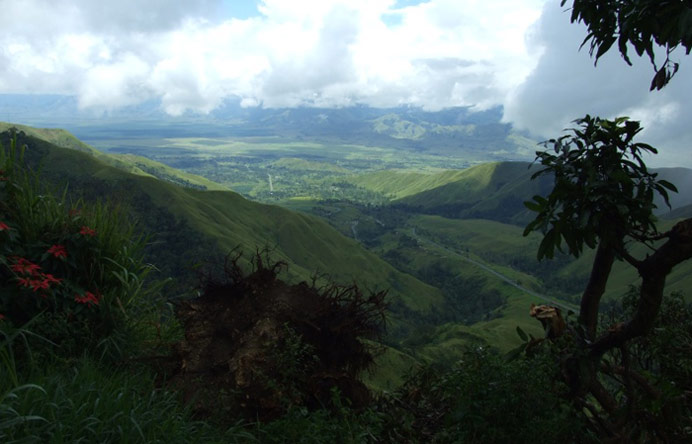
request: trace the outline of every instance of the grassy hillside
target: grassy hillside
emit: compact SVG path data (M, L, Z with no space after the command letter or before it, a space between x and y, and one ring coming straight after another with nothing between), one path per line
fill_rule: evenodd
M532 181L530 177L538 167L530 167L530 163L520 162L496 162L482 164L463 170L441 170L425 172L406 170L388 170L348 177L342 180L354 185L385 196L397 204L407 206L411 211L440 215L453 218L464 218L487 219L522 225L527 224L531 216L522 203L536 194L546 195L552 186L550 178L542 177ZM675 209L692 203L692 194L688 190L692 189L692 170L683 168L662 168L655 171L663 178L675 184L681 193L671 193L671 205ZM659 214L665 214L669 211L660 197L656 202L659 208Z
M28 155L36 164L42 163L45 176L59 183L69 183L72 189L89 190L93 197L105 197L133 206L142 218L152 219L152 210L143 207L163 209L205 238L197 241L183 241L170 249L180 248L179 254L184 256L191 243L211 242L214 247L223 252L239 247L248 253L266 245L273 249L272 258L289 263L287 275L291 280L309 279L315 272L328 274L334 280L344 283L355 281L362 286L373 289L390 288L392 312L390 319L390 330L397 338L414 337L420 333L420 327L466 330L470 328L469 342L497 343L502 350L518 342L513 328L519 324L527 328L538 328L526 314L524 299L511 300L489 318L490 324L482 322L469 326L444 323L450 302L441 290L399 270L364 248L359 243L340 234L321 219L275 206L254 203L230 191L209 191L177 186L148 175L131 173L128 169L139 162L142 167L151 166L140 158L123 156L123 164L108 164L99 156L56 146L30 136L24 136L20 142L29 145ZM401 373L416 362L414 358L390 349L380 360L382 364L371 377L373 385L384 388L400 381ZM455 357L463 348L453 349L458 341L447 343L443 336L433 335L430 343L416 341L408 347L413 357L432 359L447 353ZM461 277L480 284L478 296L513 292L503 282L489 278L482 270L466 267ZM412 270L421 269L435 262L435 257L412 255ZM510 314L521 314L522 319L502 319ZM162 238L169 243L175 242L174 236ZM459 265L461 261L452 258L450 263ZM178 225L164 230L179 230ZM342 211L341 216L348 217L348 211ZM500 327L507 320L507 327Z
M525 223L530 217L522 202L536 194L545 194L549 189L549 180L542 178L534 181L530 180L531 173L528 162L501 162L481 164L463 171L452 181L440 186L395 201L422 212L457 218L480 218L520 224Z
M0 132L15 128L29 135L63 148L67 148L87 153L107 164L135 175L155 177L170 182L185 186L213 190L228 190L228 188L202 177L171 168L161 163L143 157L130 154L107 154L97 150L81 141L70 133L62 129L48 128L38 128L22 125L0 122Z
M395 269L372 253L365 250L355 241L345 238L320 219L278 207L251 202L230 191L205 191L177 186L149 176L138 175L119 169L88 153L59 147L28 135L20 138L19 142L28 145L27 157L37 164L43 164L43 175L58 182L69 183L71 188L87 190L93 194L107 193L100 197L122 202L137 207L139 201L164 209L185 222L193 229L213 241L222 252L238 247L248 253L265 246L272 248L272 258L288 262L288 276L293 280L308 279L315 273L322 273L341 283L357 282L367 288L389 288L392 299L400 301L410 310L424 314L441 299L439 291Z
M73 149L89 153L93 155L98 155L99 151L79 140L66 130L55 128L36 128L28 126L4 122L0 122L0 132L8 131L11 128L15 128L28 134L61 147Z
M525 330L539 327L526 313L530 302L542 303L502 278L529 290L576 300L588 276L592 259L589 253L575 262L564 257L539 263L534 259L540 236L523 237L520 225L529 215L521 203L550 185L545 181L531 181L527 163L487 163L467 169L424 172L386 171L347 178L350 183L396 200L395 208L379 210L339 203L301 202L296 207L317 207L317 213L327 217L334 228L320 218L279 207L252 202L205 179L181 172L137 155L105 155L92 149L74 150L79 145L69 133L58 133L65 149L29 136L25 138L36 161L42 163L46 174L74 189L90 190L92 197L106 196L133 206L142 220L155 220L154 231L165 232L166 257L187 255L188 248L198 247L190 262L199 259L200 251L212 245L216 252L227 252L236 247L247 252L266 246L273 248L272 257L290 264L286 275L292 280L307 280L317 271L345 284L354 281L370 289L390 288L392 306L392 331L399 337L407 336L410 355L432 359L457 355L461 343L486 342L507 350L519 341L513 328L520 324ZM607 297L620 296L637 277L633 270L620 264L614 269ZM311 170L327 173L327 164L295 158L283 158L273 162L273 168ZM669 290L686 289L692 282L692 265L677 268L669 278ZM684 180L689 170L673 169L670 174ZM42 135L44 131L26 128L26 133ZM343 173L337 166L330 172Z
M111 154L99 153L96 157L105 162L122 170L128 171L134 174L147 175L169 182L178 184L187 187L210 190L220 190L229 191L229 188L207 179L203 177L172 168L166 165L141 156L130 154Z
M406 207L413 212L419 212L457 218L482 218L520 224L525 223L530 217L522 202L535 194L544 193L549 190L549 181L544 178L534 181L529 180L532 172L529 168L530 164L525 162L492 162L480 164L463 170L441 170L426 172L399 170L370 173L347 178L348 182L371 191L379 193L393 200L394 204Z
M536 252L541 237L535 233L523 238L523 229L514 225L485 220L469 220L449 219L437 216L422 215L413 217L409 222L417 228L418 232L435 241L458 251L467 252L480 258L504 274L511 275L508 270L515 270L516 278L530 288L565 296L574 301L578 300L590 274L595 252L588 250L579 258L575 260L565 256L558 256L552 260L536 261ZM606 291L605 299L618 298L627 292L630 285L635 285L640 281L636 270L624 262L618 261L614 265ZM692 295L689 290L692 286L692 262L687 261L677 266L667 278L666 285L666 292L681 291L689 299ZM660 221L660 231L666 231L681 219ZM645 257L648 251L644 246L639 245L631 250L636 257Z
M463 175L464 170L438 170L427 172L422 172L406 170L385 170L376 172L353 176L343 179L344 181L375 192L380 193L393 200L416 194L445 185L446 184L460 179Z

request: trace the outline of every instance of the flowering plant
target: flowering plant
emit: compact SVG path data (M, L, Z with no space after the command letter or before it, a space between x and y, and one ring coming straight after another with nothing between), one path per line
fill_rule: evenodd
M140 283L150 269L141 259L142 241L134 238L131 225L127 223L118 210L101 205L86 205L80 201L70 203L64 194L60 199L45 191L37 175L22 165L22 154L17 155L15 142L11 141L9 153L0 147L0 316L0 320L20 326L41 313L48 313L46 318L55 321L55 326L43 321L41 334L56 343L67 342L74 343L72 327L89 335L85 342L87 347L106 343L103 338L114 337L124 328L128 308L147 288ZM136 286L132 284L133 279L138 281Z

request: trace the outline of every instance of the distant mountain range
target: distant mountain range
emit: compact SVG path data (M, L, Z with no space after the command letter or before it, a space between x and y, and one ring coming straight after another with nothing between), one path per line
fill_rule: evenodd
M158 101L147 101L137 105L111 110L80 109L77 98L73 96L51 95L6 95L0 95L0 120L16 122L37 126L58 126L68 129L80 138L94 139L95 134L87 130L96 125L105 131L110 127L117 127L120 135L127 136L127 131L136 132L146 127L148 131L155 131L156 127L166 127L168 137L265 137L390 147L449 155L471 155L486 154L489 160L527 160L533 157L536 143L513 130L510 124L501 123L502 111L500 107L478 112L466 106L430 112L418 108L404 107L382 109L360 106L333 109L315 108L267 109L261 107L243 108L238 101L229 100L207 115L189 114L176 117L165 114Z

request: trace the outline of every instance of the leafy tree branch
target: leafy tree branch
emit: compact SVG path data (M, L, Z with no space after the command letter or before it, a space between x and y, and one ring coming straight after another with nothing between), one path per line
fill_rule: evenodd
M671 56L674 50L682 46L688 55L692 49L692 3L688 0L573 0L571 10L571 22L583 22L587 27L588 33L581 46L589 44L591 57L595 57L595 63L617 43L618 50L627 64L631 65L629 46L633 48L638 56L647 55L656 72L651 83L650 90L663 88L679 70L679 63L672 61ZM665 58L662 64L658 65L655 50L657 46L665 49ZM565 5L568 0L561 0L561 6Z

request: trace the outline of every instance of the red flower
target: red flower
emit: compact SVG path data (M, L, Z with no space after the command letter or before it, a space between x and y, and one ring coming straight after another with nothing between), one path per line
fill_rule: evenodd
M42 280L36 279L35 280L31 280L30 284L34 292L38 291L40 289L49 289L50 285L50 282L46 280Z
M0 314L0 320L6 319L5 318L5 317L1 312Z
M98 292L95 294L88 291L82 296L78 295L80 294L75 295L75 301L79 303L86 304L89 306L94 305L98 305L99 303L100 295L98 295Z
M80 232L80 234L87 236L87 235L92 237L96 235L96 231L92 229L87 226L82 226Z
M58 284L63 280L59 278L55 278L52 274L35 273L31 273L33 278L17 278L17 285L20 287L24 287L28 288L31 287L34 292L36 292L41 289L45 290L49 289L51 284L54 283ZM41 295L45 298L47 295Z
M15 273L26 274L33 276L36 276L41 268L40 266L33 263L24 258L18 258L15 264L10 266L10 267Z
M0 221L0 231L10 230L11 228L6 224L4 222Z
M67 254L65 247L62 245L57 244L52 246L47 250L47 253L51 254L55 257L58 258L63 257L61 258L66 258Z
M60 278L56 278L51 274L43 274L44 281L50 283L58 283L58 284L63 280Z

